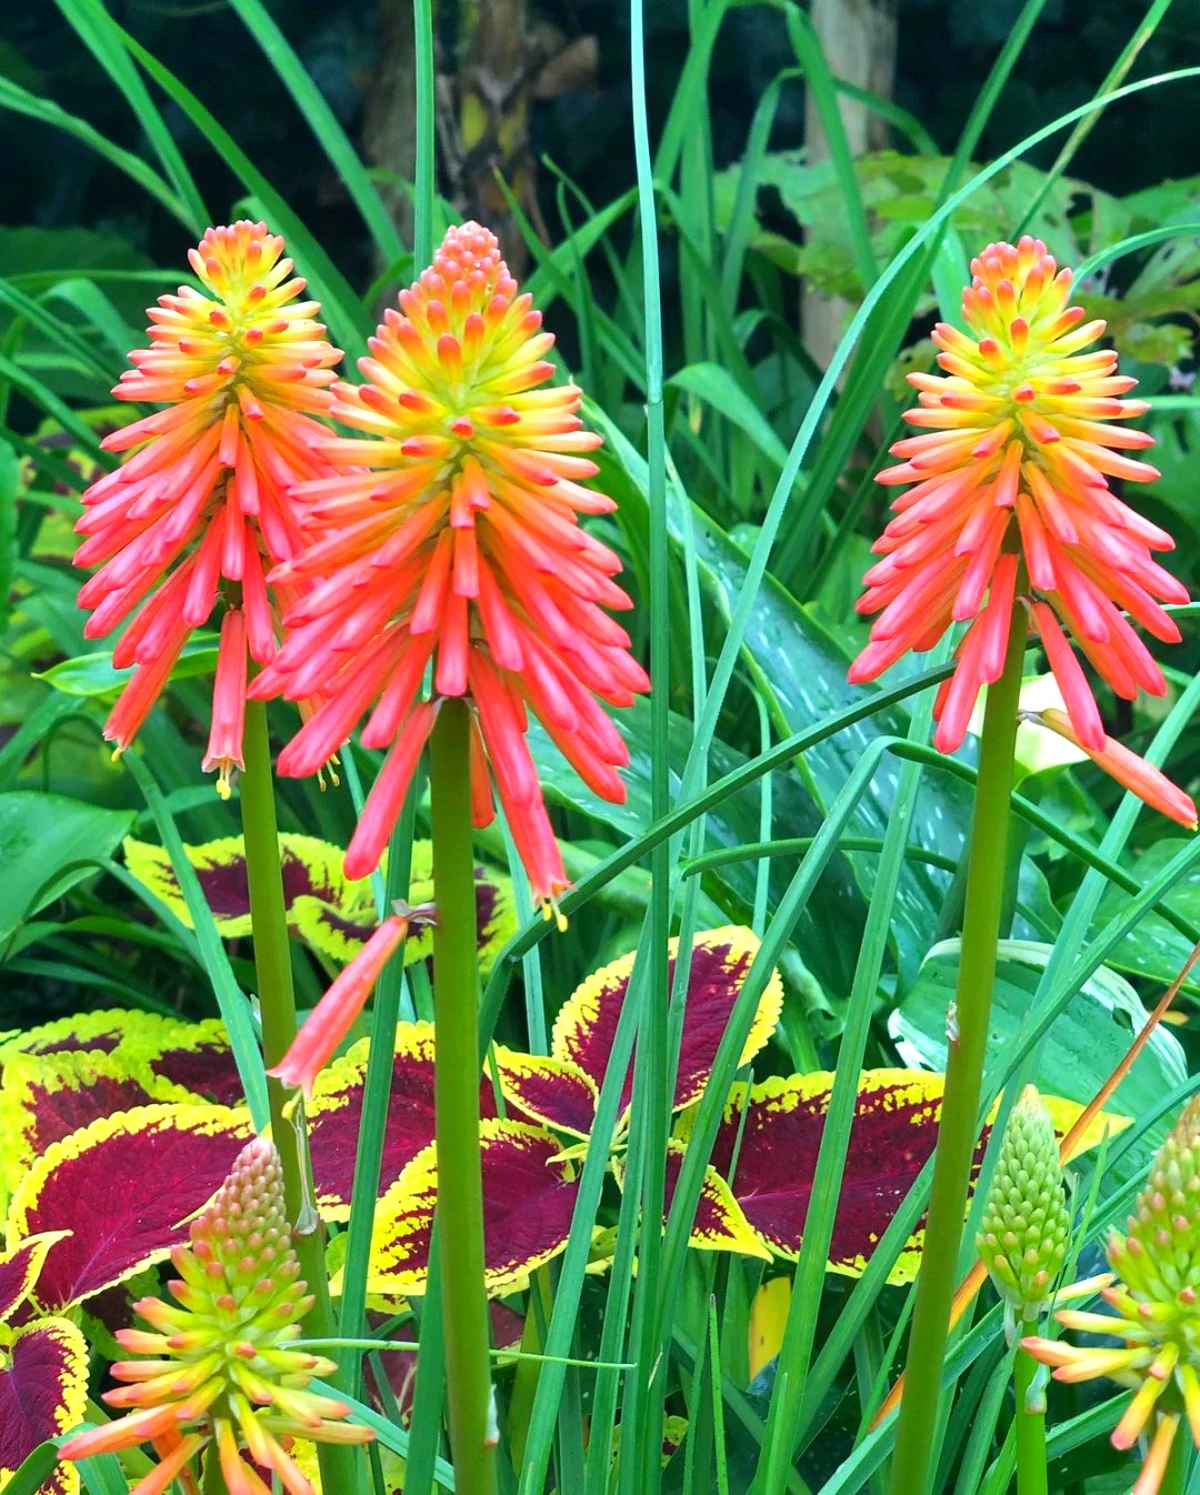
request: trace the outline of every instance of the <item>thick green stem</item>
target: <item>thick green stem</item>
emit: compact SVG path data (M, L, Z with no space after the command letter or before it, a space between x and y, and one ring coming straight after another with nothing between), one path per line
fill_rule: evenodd
M977 1128L983 1068L995 975L998 936L1005 886L1014 751L1025 636L1025 613L1020 605L1014 610L1004 672L988 692L973 818L959 977L954 1008L949 1017L950 1041L929 1214L918 1281L891 1481L892 1495L925 1495L935 1441L943 1362Z
M438 1177L437 1212L451 1448L458 1495L495 1495L495 1451L488 1433L491 1390L489 1355L489 1314L484 1282L484 1251L480 1130L480 1064L476 1036L478 1028L478 982L473 837L470 808L469 715L464 701L444 700L432 735L430 759L431 813L436 916L434 935L434 1005L438 1044L435 1071L435 1113Z
M1027 1405L1030 1389L1039 1366L1026 1351L1018 1348L1014 1368L1015 1412L1015 1437L1017 1456L1017 1495L1047 1495L1048 1487L1044 1396L1038 1410L1031 1410Z
M265 703L247 701L243 748L245 763L240 794L264 1058L267 1069L279 1064L297 1033L297 1021L280 856L269 738ZM312 1179L302 1108L285 1115L289 1095L276 1079L267 1079L272 1136L281 1158L288 1217L296 1223L295 1245L304 1278L315 1301L304 1322L308 1336L331 1339L337 1332L330 1298L324 1251L324 1236L315 1207ZM361 1451L353 1446L318 1445L323 1487L327 1490L357 1490L362 1483L358 1479Z

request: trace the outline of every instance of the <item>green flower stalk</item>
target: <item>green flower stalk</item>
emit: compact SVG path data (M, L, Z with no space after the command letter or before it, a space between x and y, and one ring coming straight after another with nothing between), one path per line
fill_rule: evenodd
M1200 1448L1200 1097L1190 1102L1159 1152L1124 1232L1113 1232L1107 1246L1108 1261L1121 1280L1101 1294L1116 1315L1061 1310L1056 1316L1063 1327L1122 1340L1121 1347L1079 1347L1055 1340L1027 1338L1022 1347L1054 1370L1055 1379L1074 1383L1104 1375L1135 1391L1111 1438L1115 1448L1128 1449L1145 1433L1150 1447L1133 1495L1174 1495L1182 1463L1174 1438L1185 1416L1193 1442Z
M189 1244L174 1248L171 1260L179 1278L169 1284L174 1303L148 1296L134 1307L153 1332L124 1328L116 1336L124 1348L142 1357L113 1364L112 1375L127 1384L104 1394L110 1406L134 1408L128 1415L67 1440L59 1457L72 1461L153 1441L161 1460L130 1495L158 1495L207 1448L210 1473L218 1467L229 1495L269 1495L268 1487L242 1455L277 1475L289 1495L313 1495L312 1486L286 1449L293 1437L331 1443L363 1443L373 1436L369 1429L345 1423L349 1406L306 1389L312 1377L332 1374L334 1362L292 1346L311 1303L287 1223L281 1162L274 1144L259 1137L242 1149L225 1183L191 1225Z
M1035 1323L1045 1307L1066 1256L1070 1227L1058 1143L1051 1118L1035 1087L1027 1086L1009 1118L976 1245L999 1294L1022 1323Z

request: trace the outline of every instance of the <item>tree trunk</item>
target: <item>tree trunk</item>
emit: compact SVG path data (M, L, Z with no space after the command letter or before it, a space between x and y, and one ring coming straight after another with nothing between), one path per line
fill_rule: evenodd
M895 79L898 0L812 0L811 20L833 76L889 99ZM801 313L805 345L821 367L826 367L840 339L852 307L841 298L826 297L803 291ZM839 108L851 154L857 156L887 145L887 123L858 102L839 94ZM810 89L806 106L806 137L808 165L815 165L829 158L828 142Z

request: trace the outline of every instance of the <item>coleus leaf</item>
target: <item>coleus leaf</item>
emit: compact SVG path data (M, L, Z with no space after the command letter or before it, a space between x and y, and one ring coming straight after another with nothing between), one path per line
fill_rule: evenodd
M361 1123L370 1040L364 1038L320 1073L306 1111L318 1207L326 1220L341 1221L349 1217L358 1135ZM406 1167L434 1141L434 1026L428 1022L398 1024L381 1164L380 1194L385 1193L399 1178ZM480 1103L483 1117L496 1116L494 1087L490 1078L481 1074Z
M0 1354L0 1489L13 1476L27 1456L45 1441L61 1435L81 1420L86 1412L89 1360L87 1342L78 1326L62 1317L51 1317L35 1321L19 1329ZM74 1495L80 1486L76 1466L60 1464L40 1487L40 1495Z
M371 1040L362 1039L320 1073L306 1110L318 1207L326 1220L339 1221L348 1219ZM432 1023L403 1023L398 1024L381 1163L380 1194L385 1193L414 1159L435 1140L434 1091L435 1032ZM497 1076L511 1116L526 1120L539 1115L534 1101L556 1086L565 1093L560 1104L574 1103L582 1115L584 1102L594 1108L594 1092L589 1081L568 1064L498 1048L496 1052ZM480 1116L493 1119L498 1113L495 1082L487 1067L480 1078Z
M725 1178L710 1164L705 1171L689 1243L694 1249L732 1252L771 1260L771 1253L751 1226ZM664 1218L672 1203L686 1146L680 1139L670 1139L665 1169ZM613 1170L619 1184L624 1187L624 1165L618 1158L613 1160Z
M123 1060L118 1052L62 1050L42 1055L15 1054L5 1063L0 1091L0 1133L4 1138L3 1159L4 1181L9 1192L16 1189L31 1163L52 1145L100 1118L159 1101L189 1101L188 1091L153 1073L145 1064Z
M497 1294L523 1286L529 1273L566 1249L578 1187L573 1165L561 1155L560 1144L546 1128L490 1117L481 1124L486 1283L490 1293ZM437 1183L436 1146L429 1146L414 1158L379 1204L373 1236L368 1284L371 1291L386 1296L405 1296L425 1292Z
M290 929L316 951L343 965L354 957L379 925L370 881L347 879L342 870L344 850L330 843L304 835L284 834L279 837L285 902ZM221 934L229 939L251 933L248 887L243 837L229 837L185 848ZM480 966L485 975L516 926L515 902L510 878L490 867L476 866L476 890ZM127 838L123 846L128 870L190 927L190 918L167 854L161 847ZM414 842L407 900L414 907L432 900L432 846L427 840ZM432 931L426 928L405 942L405 963L424 959L432 953Z
M69 1230L38 1235L19 1241L12 1249L0 1254L0 1324L13 1318L15 1312L29 1297L43 1267L47 1253L57 1241L69 1235Z
M589 1135L595 1112L595 1096L602 1084L635 959L632 954L607 965L585 980L562 1007L554 1024L551 1055L561 1065L572 1065L591 1085L591 1105L582 1085L547 1084L548 1075L543 1070L532 1083L515 1074L504 1088L523 1109L560 1130L583 1136ZM693 942L673 1105L678 1110L692 1103L703 1091L733 1007L760 945L750 928L729 926L698 934ZM772 973L762 996L739 1062L746 1063L769 1041L782 1007L782 986L777 973ZM633 1060L622 1089L622 1110L628 1107L632 1092ZM678 939L670 944L670 977L673 981Z
M62 1055L110 1056L130 1073L143 1073L148 1067L150 1074L221 1104L240 1104L243 1095L224 1026L220 1019L191 1022L154 1013L119 1009L72 1017L0 1037L0 1082L11 1062L32 1057L45 1058Z
M772 1077L751 1087L739 1083L731 1092L712 1153L711 1165L731 1183L731 1190L756 1236L777 1255L795 1259L800 1248L833 1080L832 1073L820 1072L804 1076ZM880 1069L861 1074L827 1266L829 1272L860 1277L886 1228L935 1147L945 1076L923 1071ZM893 1284L911 1283L919 1266L923 1239L923 1220L898 1258L887 1281ZM1084 1108L1072 1102L1045 1097L1060 1136L1071 1127ZM1124 1119L1100 1114L1082 1140L1080 1151L1095 1145L1107 1125L1113 1132L1128 1124ZM990 1122L977 1145L972 1173L977 1176L990 1131ZM682 1117L678 1135L686 1141L691 1117Z
M51 1146L24 1177L10 1205L7 1227L10 1239L58 1230L72 1233L51 1246L34 1292L37 1303L47 1310L62 1310L166 1257L171 1246L186 1237L186 1220L214 1194L252 1131L245 1113L222 1107L167 1105L144 1106L101 1119Z

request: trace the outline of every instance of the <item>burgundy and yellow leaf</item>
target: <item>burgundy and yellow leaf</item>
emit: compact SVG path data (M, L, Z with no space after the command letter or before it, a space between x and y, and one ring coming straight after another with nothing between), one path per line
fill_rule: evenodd
M52 1245L70 1233L65 1231L40 1234L18 1242L11 1250L0 1254L0 1324L11 1319L15 1311L29 1296L39 1276L47 1254Z
M147 1015L114 1010L68 1017L27 1030L8 1032L0 1035L0 1070L16 1055L46 1055L63 1052L111 1053L117 1048L128 1030L131 1021Z
M33 1296L47 1310L62 1310L164 1258L172 1245L186 1237L186 1220L212 1196L252 1132L246 1114L218 1106L152 1105L105 1117L51 1146L24 1177L11 1202L7 1225L9 1240L52 1231L73 1232L50 1248Z
M716 1168L711 1165L706 1168L689 1242L694 1249L725 1251L767 1259L772 1255L752 1228L729 1185ZM677 1182L685 1147L681 1142L672 1141L669 1146L666 1168L665 1205L669 1209Z
M496 1294L521 1287L531 1271L557 1256L566 1246L578 1188L573 1166L561 1156L560 1144L547 1129L519 1122L489 1117L481 1125L486 1279L489 1292ZM436 1147L431 1145L414 1159L379 1204L372 1246L369 1286L374 1293L396 1297L425 1292L437 1181Z
M364 1038L320 1073L306 1109L318 1206L326 1220L341 1221L349 1216L370 1041ZM434 1027L428 1022L398 1024L379 1191L385 1193L417 1155L434 1140ZM494 1086L487 1074L481 1074L480 1111L484 1117L496 1116Z
M218 1018L196 1023L173 1022L154 1037L154 1042L139 1043L138 1050L152 1074L181 1088L190 1094L224 1106L238 1106L244 1103L244 1092L224 1023Z
M324 956L344 965L358 953L379 924L370 880L347 880L342 870L344 850L330 843L304 835L284 834L279 837L285 901L291 931ZM230 837L184 847L221 934L228 939L250 934L249 897L243 838ZM510 879L490 868L475 867L480 963L485 975L516 926L515 904ZM169 859L163 848L130 838L123 844L127 869L189 927L192 923ZM430 842L415 842L413 848L407 901L415 907L432 899L432 854ZM415 933L405 946L406 964L426 958L433 950L430 930Z
M795 1259L800 1249L833 1080L832 1073L820 1072L805 1076L772 1077L750 1088L734 1086L715 1142L711 1163L724 1178L732 1175L732 1192L753 1232L778 1255ZM826 1270L853 1278L861 1275L886 1228L935 1148L945 1076L923 1071L878 1068L861 1074ZM923 1239L923 1219L906 1243L887 1280L894 1285L912 1282L919 1265ZM1056 1124L1066 1130L1083 1109L1073 1103L1055 1100L1052 1111ZM1095 1145L1106 1124L1115 1131L1125 1124L1119 1117L1098 1117L1084 1145ZM991 1125L985 1127L974 1157L972 1178L978 1173ZM686 1139L690 1118L684 1117L679 1133Z
M4 1180L8 1193L16 1189L32 1162L52 1145L100 1118L157 1102L187 1102L192 1098L184 1088L154 1074L144 1062L125 1060L120 1045L114 1052L58 1049L44 1054L15 1054L5 1063L0 1091L0 1135L4 1136L3 1158Z
M726 1181L710 1164L705 1171L689 1241L691 1247L702 1250L726 1251L771 1260L771 1253L754 1231ZM669 1143L665 1170L664 1221L672 1203L686 1146L682 1140L672 1139ZM613 1160L613 1171L619 1184L624 1188L624 1165L618 1158Z
M730 926L698 934L693 943L674 1099L676 1109L689 1105L704 1091L717 1049L760 943L751 930L740 926ZM579 986L558 1014L553 1031L552 1056L574 1064L590 1078L598 1089L602 1085L635 958L630 954L597 971ZM772 973L760 1001L739 1062L746 1063L768 1042L778 1019L782 1003L782 986L777 973ZM622 1090L622 1110L628 1105L632 1093L632 1061ZM670 977L673 981L679 940L671 940Z
M0 1349L0 1489L6 1484L27 1456L44 1441L59 1436L81 1421L86 1413L89 1357L87 1344L79 1327L65 1319L54 1317L33 1322L17 1332L9 1344ZM40 1489L39 1495L74 1495L80 1486L77 1466L60 1464Z
M561 1059L527 1054L497 1046L495 1052L497 1073L504 1098L510 1107L530 1118L582 1138L589 1136L595 1117L598 1095L595 1082L575 1064Z

